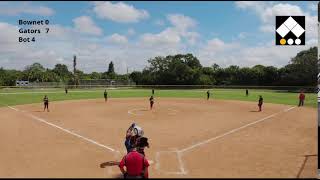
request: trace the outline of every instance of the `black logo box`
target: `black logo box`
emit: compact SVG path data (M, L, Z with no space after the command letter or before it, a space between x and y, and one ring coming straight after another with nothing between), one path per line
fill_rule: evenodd
M278 45L282 45L283 44L280 44L280 41L282 38L276 31L290 16L276 16L276 26L275 31L276 37L275 41L277 46ZM305 16L291 16L304 30L305 28ZM292 39L294 40L297 39L296 35L295 35L290 31L287 35L283 37L286 41L291 38ZM301 40L301 44L298 45L305 45L305 31L304 33L300 35L299 39ZM287 42L284 45L290 45ZM295 45L297 44L293 44L290 46Z

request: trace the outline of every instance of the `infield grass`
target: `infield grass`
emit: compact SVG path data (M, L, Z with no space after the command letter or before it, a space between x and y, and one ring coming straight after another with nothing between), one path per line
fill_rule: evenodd
M65 94L64 89L0 89L0 106L36 103L42 102L44 95L48 95L50 101L76 100L77 99L92 99L103 98L104 89L70 89L68 94ZM259 95L262 95L265 103L269 103L293 105L297 105L298 101L298 93L292 93L284 91L266 90L258 90L250 89L248 98L245 95L245 89L210 89L211 94L210 98L211 100L218 99L232 100L249 101L257 102ZM160 97L187 98L201 98L206 99L206 93L207 89L194 89L190 90L182 89L165 90L161 89L155 89L155 98ZM136 89L123 88L119 89L108 89L108 98L146 97L146 102L151 94L151 89ZM306 93L305 107L306 106L317 108L317 93Z

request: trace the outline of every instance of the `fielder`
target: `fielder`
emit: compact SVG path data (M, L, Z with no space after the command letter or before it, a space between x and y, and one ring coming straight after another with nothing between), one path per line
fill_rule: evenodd
M104 92L104 97L106 103L108 99L108 94L106 90Z
M299 102L298 107L303 106L304 106L305 95L303 91L301 91L299 97Z
M154 97L152 95L149 99L150 103L150 109L152 110L154 102Z
M260 113L262 111L263 99L261 95L260 94L258 103L259 111Z
M249 94L248 89L246 89L246 96L250 95Z
M210 91L208 89L207 94L207 100L209 100L210 96Z
M44 112L47 108L47 112L49 112L49 100L47 96L46 94L43 100L44 104Z

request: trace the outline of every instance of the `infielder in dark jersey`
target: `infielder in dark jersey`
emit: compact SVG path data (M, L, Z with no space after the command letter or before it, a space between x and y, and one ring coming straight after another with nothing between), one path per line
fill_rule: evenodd
M65 88L65 94L68 94L68 90L69 89Z
M260 111L262 111L263 99L261 95L260 95L258 104L259 110Z
M106 90L104 92L104 97L106 103L108 99L108 94Z
M43 100L44 104L44 112L47 108L47 112L49 112L49 100L47 96L46 94Z
M152 110L154 102L154 99L152 95L149 99L150 103L150 109Z
M207 100L209 100L210 96L210 91L208 89L207 94Z
M246 96L250 95L249 94L248 89L246 89Z
M154 95L154 89L152 89L152 95Z

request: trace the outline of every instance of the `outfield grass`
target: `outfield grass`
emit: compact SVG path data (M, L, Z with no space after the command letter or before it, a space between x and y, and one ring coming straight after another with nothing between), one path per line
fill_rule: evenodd
M44 95L47 94L50 101L57 101L81 99L90 99L103 98L104 89L70 90L66 95L63 89L35 89L31 90L21 89L0 89L0 106L25 104L36 103L42 102ZM262 95L265 103L273 103L280 104L297 105L298 101L298 93L293 93L283 92L271 90L249 90L249 96L246 98L244 89L212 89L211 92L211 99L241 100L242 101L252 101L257 102L259 95ZM206 99L206 90L202 89L192 90L159 90L155 89L155 97L193 98L201 98ZM109 89L108 94L109 98L143 97L148 97L152 94L150 89ZM317 107L317 94L313 93L306 93L305 105L311 107Z

